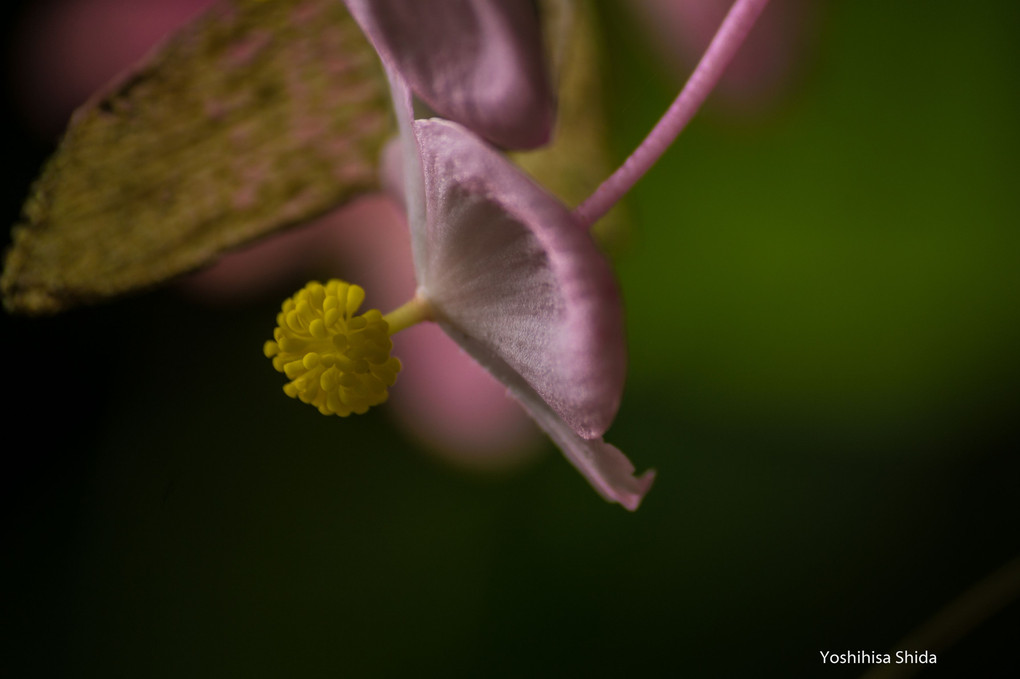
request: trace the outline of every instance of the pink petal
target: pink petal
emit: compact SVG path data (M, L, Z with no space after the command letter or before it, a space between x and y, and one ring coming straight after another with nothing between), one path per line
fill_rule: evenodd
M580 437L597 438L608 428L619 406L625 375L625 350L620 300L610 266L584 229L579 228L569 211L556 199L541 189L503 156L456 123L436 119L414 122L424 171L426 210L424 257L418 264L418 282L440 321L474 340L476 349L468 351L487 366L492 361L478 355L479 346L519 375Z
M655 472L650 469L640 476L634 476L634 466L621 451L601 439L589 440L578 437L571 428L550 409L545 400L532 390L521 376L497 357L482 343L446 323L441 323L444 330L504 384L534 420L549 436L569 460L606 500L619 503L630 511L635 511L654 480Z
M440 2L422 2L418 0L347 0L348 7L388 67L398 72L417 95L442 116L456 120L499 145L511 148L532 148L546 143L550 136L555 112L555 101L546 71L539 21L533 3L527 0L444 0Z
M406 212L407 206L405 191L406 172L404 167L403 140L399 138L393 138L383 148L380 158L380 183L384 191L388 195Z

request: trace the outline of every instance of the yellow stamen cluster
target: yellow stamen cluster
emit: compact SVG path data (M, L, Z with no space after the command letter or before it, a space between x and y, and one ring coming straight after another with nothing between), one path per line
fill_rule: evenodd
M398 359L390 357L392 345L389 335L389 325L378 310L370 310L362 315L354 315L366 295L361 287L334 279L324 284L312 282L283 303L274 334L274 341L265 342L263 353L272 360L274 368L292 380L283 387L287 395L317 407L321 413L346 416L352 413L363 414L370 407L384 402L388 396L387 388L393 385L401 366Z

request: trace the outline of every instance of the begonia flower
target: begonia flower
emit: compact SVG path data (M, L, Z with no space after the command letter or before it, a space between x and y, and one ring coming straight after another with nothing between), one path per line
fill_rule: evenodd
M406 174L404 185L418 287L413 299L385 316L374 310L357 315L364 291L341 281L310 284L283 305L274 339L264 347L276 367L291 378L284 391L317 406L323 413L354 414L385 401L400 369L389 336L423 320L433 321L504 384L601 494L634 510L652 482L651 472L635 478L633 465L616 449L600 439L618 409L625 371L620 300L608 265L591 241L588 230L653 164L694 113L745 36L766 0L738 0L684 91L636 153L574 212L523 175L496 149L474 135L481 134L501 146L528 146L548 135L548 100L528 89L534 78L513 78L532 71L537 42L514 38L533 10L528 2L503 11L479 2L462 2L462 12L402 23L387 14L413 16L422 6L404 3L368 5L352 0L361 10L362 25L388 69L401 126ZM462 121L412 120L408 82L435 111ZM432 61L423 51L409 61L401 57L419 50L442 50L447 45L453 54ZM514 108L515 100L530 100L539 105ZM464 20L470 11L479 24Z
M401 135L405 172L404 189L418 288L412 300L385 316L374 309L356 316L365 291L341 281L313 282L284 302L273 339L265 344L265 353L290 380L283 391L330 414L360 413L385 400L401 366L390 354L390 335L424 320L432 320L502 383L602 496L634 511L650 487L655 472L634 476L634 465L617 449L601 440L619 406L625 370L622 311L610 268L587 231L653 165L700 106L765 5L766 0L737 0L694 74L662 120L626 163L574 212L529 179L503 155L457 123L441 119L413 120L410 91L385 50L379 50L390 78Z
M407 164L405 190L418 290L411 301L385 317L374 311L355 316L364 292L333 280L324 286L313 283L284 304L272 342L265 348L278 370L288 373L287 394L316 405L322 412L346 415L383 402L400 366L385 351L382 337L422 320L431 319L505 386L603 496L634 510L652 482L652 473L633 477L634 468L619 450L600 439L618 409L625 373L625 355L620 301L608 262L563 204L536 185L505 157L455 122L435 119L411 122L410 98L398 75L392 75ZM357 368L343 369L351 361L360 362Z

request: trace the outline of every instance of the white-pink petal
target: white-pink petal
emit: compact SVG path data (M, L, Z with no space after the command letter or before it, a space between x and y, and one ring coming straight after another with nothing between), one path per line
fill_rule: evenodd
M626 357L621 304L610 264L563 204L542 189L502 155L456 123L435 119L413 122L421 154L426 206L422 260L416 262L419 285L441 321L482 345L517 374L578 435L589 440L603 435L617 412L625 379Z
M401 135L403 182L419 290L432 305L441 328L503 385L602 496L633 511L637 508L655 477L651 471L635 477L632 463L617 449L599 438L614 418L622 393L626 361L620 300L610 266L567 208L531 181L504 156L455 123L438 120L412 121L410 93L397 73L388 68ZM390 169L399 162L391 153Z
M650 469L639 476L634 475L635 467L620 450L598 438L593 440L580 438L515 371L493 354L485 344L465 334L449 323L439 322L444 330L462 347L504 384L525 410L561 450L565 456L607 501L618 503L630 511L636 510L653 483L655 472Z

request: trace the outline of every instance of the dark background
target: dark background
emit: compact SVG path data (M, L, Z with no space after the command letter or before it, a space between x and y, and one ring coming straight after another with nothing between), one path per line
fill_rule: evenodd
M627 308L632 363L622 410L607 438L659 479L636 515L602 502L555 450L514 475L466 473L425 456L393 426L384 407L342 422L285 400L260 350L284 291L233 307L204 306L170 288L49 319L0 318L5 383L0 673L10 676L812 676L859 676L861 668L821 666L819 650L886 652L965 590L1017 557L1020 307L1018 176L1018 11L1015 2L925 3L925 8L875 1L825 3L814 15L792 84L776 99L746 111L715 101L629 198L635 229L617 264ZM610 121L619 158L629 152L671 100L678 84L632 18L616 5L599 4L606 32ZM4 216L13 224L32 179L55 142L33 128L17 85L20 2L4 4ZM924 676L992 676L999 661L1011 662L1020 634L1020 607L1013 601L939 654Z

